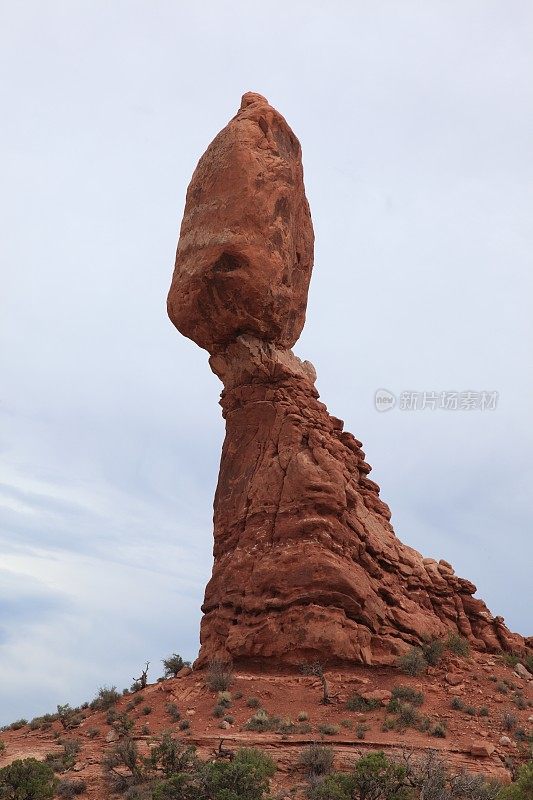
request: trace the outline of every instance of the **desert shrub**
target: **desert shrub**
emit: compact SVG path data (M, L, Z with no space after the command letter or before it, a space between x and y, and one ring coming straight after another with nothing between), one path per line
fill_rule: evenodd
M97 738L100 734L100 729L96 727L90 727L87 731L87 736L92 739Z
M451 701L450 705L452 709L457 710L463 710L465 707L464 701L459 697L458 696L454 696Z
M142 783L145 779L146 775L145 770L145 764L139 754L136 742L130 738L126 738L116 744L114 748L109 752L105 754L102 762L107 779L113 791L123 792L133 785Z
M323 735L337 735L340 731L339 726L334 724L328 723L322 723L318 725L318 731Z
M272 730L273 724L277 724L278 720L272 719L264 709L259 709L244 725L244 729L260 732L264 732Z
M71 798L85 793L87 788L86 782L82 779L72 779L74 780L64 779L58 782L56 790L56 796L63 798Z
M327 776L316 786L310 789L309 796L312 800L405 800L409 797L406 778L407 774L406 767L387 758L384 753L380 751L359 759L349 773L333 773Z
M477 712L475 707L471 705L467 705L464 710L466 714L470 715L471 716L476 716Z
M176 738L172 737L170 733L166 732L162 736L155 747L151 749L149 760L151 769L160 771L165 777L169 778L174 774L191 771L197 764L196 750L194 746L189 744L185 744Z
M127 705L125 710L130 711L134 709L143 702L143 695L137 693Z
M470 645L468 641L458 633L450 633L446 640L446 648L451 652L461 657L466 657L470 655Z
M251 697L247 699L246 703L247 707L252 708L259 708L260 706L260 701L257 697Z
M76 761L76 757L80 751L81 747L79 740L75 739L61 739L60 743L64 749L59 752L46 754L45 759L46 763L49 764L55 773L62 773L72 769Z
M232 694L228 691L221 691L218 695L218 704L226 708L231 706L232 702Z
M523 694L517 692L513 698L513 703L521 710L523 710L527 708L527 702L524 697Z
M481 706L479 710L479 716L484 717L488 717L490 714L489 708L486 706Z
M276 766L272 759L258 750L254 749L243 748L238 750L232 762L225 762L217 761L204 764L200 772L201 791L195 796L200 800L264 800L269 787L269 780L276 771Z
M0 740L0 755L4 754L4 753L6 750L6 745L4 741L2 740Z
M176 704L174 703L166 703L165 709L167 713L173 722L178 722L181 718L181 714Z
M446 727L444 722L437 722L431 727L430 731L431 735L437 738L446 738Z
M300 722L304 722L308 720L309 716L307 712L305 711L300 711L297 716L297 720Z
M37 730L35 729L48 730L52 725L52 723L58 719L58 713L52 714L47 713L41 716L32 719L29 724L30 730ZM80 723L81 721L81 715L80 717Z
M525 764L518 770L518 774L514 783L505 787L498 796L498 800L530 800L533 796L533 761L529 761L529 763Z
M141 711L142 714L146 716L152 713L152 707L148 706L144 706Z
M416 707L409 703L399 703L396 712L398 726L402 728L416 727L419 720L419 715Z
M423 655L428 664L435 666L440 662L446 649L446 641L439 639L430 639L423 642L422 649Z
M502 715L502 727L507 731L512 731L516 728L518 720L516 716L507 712Z
M313 743L302 751L299 757L299 763L304 769L308 777L322 776L331 772L334 759L334 752L331 747L324 745Z
M496 690L501 693L504 694L508 694L509 689L508 688L507 683L504 681L499 680L496 684Z
M14 731L18 730L22 728L28 724L28 720L22 718L13 722L7 726L7 729Z
M190 666L190 662L184 660L179 654L174 653L162 661L164 668L164 673L165 677L176 676L181 669L186 666Z
M125 713L116 716L113 722L113 727L116 731L120 737L128 736L134 728L134 721Z
M365 739L366 734L369 729L369 727L363 723L359 723L356 727L355 732L357 738L361 740Z
M296 725L292 719L288 717L276 721L277 723L274 728L275 732L281 734L288 734L293 733L296 729Z
M188 719L184 719L179 722L179 729L183 731L186 731L190 729L190 722Z
M227 715L224 717L224 721L230 724L230 725L234 723L234 717L231 715Z
M225 691L229 689L234 679L231 663L215 659L212 659L209 664L206 681L209 688L214 691Z
M0 769L0 796L13 800L47 800L54 797L56 782L52 768L47 764L32 758L14 760L10 765Z
M106 711L116 704L121 695L117 691L115 686L109 687L104 686L99 688L97 697L90 703L90 708L93 710L102 710Z
M222 705L218 704L214 706L212 713L213 717L218 718L223 718L225 713L225 709Z
M380 706L381 704L379 700L371 699L369 700L364 698L359 694L356 693L349 698L346 703L346 708L351 711L364 712L370 711Z
M130 690L131 693L136 693L140 691L144 688L142 685L141 681L137 680L134 680L131 685Z
M406 674L412 676L417 676L426 672L428 664L421 648L417 647L413 647L398 659L398 667Z
M417 706L421 706L424 701L424 697L423 693L411 687L400 685L392 687L392 697L391 702L398 701L405 701Z

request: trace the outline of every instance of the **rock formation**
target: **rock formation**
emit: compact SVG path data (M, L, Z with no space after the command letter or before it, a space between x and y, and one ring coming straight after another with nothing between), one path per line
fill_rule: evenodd
M370 478L361 442L344 430L342 421L329 415L316 390L314 366L297 358L290 349L302 331L313 260L313 230L304 188L300 144L282 116L259 94L247 93L237 114L211 143L194 172L188 191L168 305L169 316L179 331L210 352L210 366L225 385L220 399L227 427L214 506L214 567L204 600L199 664L214 657L288 664L314 659L327 663L390 664L410 646L422 643L423 639L458 630L477 650L525 650L524 640L507 629L475 595L475 585L457 576L449 563L426 558L397 539L391 526L389 509L379 496L379 488Z

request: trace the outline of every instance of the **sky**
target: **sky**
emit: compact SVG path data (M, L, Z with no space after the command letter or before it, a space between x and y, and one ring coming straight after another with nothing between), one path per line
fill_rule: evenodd
M306 184L317 239L306 326L294 352L315 364L321 398L361 441L399 537L428 556L445 559L478 586L478 594L513 630L531 635L532 337L532 134L533 8L527 0L327 0L248 2L156 0L4 0L0 5L0 186L2 301L0 324L0 725L92 699L101 685L129 686L147 660L152 681L162 674L161 659L176 651L191 660L197 655L201 597L212 566L212 504L224 431L218 401L221 384L208 368L207 354L172 328L165 308L187 185L201 153L237 110L244 91L261 92L286 117L302 143ZM432 409L429 392L498 392L495 408ZM375 409L375 391L394 393L397 405L385 413Z

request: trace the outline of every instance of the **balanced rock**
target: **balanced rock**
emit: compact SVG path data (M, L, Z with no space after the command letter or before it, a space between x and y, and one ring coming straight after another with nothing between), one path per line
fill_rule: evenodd
M473 597L477 587L456 575L448 562L425 558L395 538L388 506L379 498L379 487L367 476L371 470L360 443L318 398L313 365L296 357L290 349L302 331L313 258L313 230L304 188L300 144L282 116L260 95L248 93L243 98L240 110L202 155L189 187L168 303L169 317L181 332L209 351L211 367L224 383L221 403L226 429L214 506L214 567L204 597L199 666L214 658L292 664L317 659L324 663L392 664L410 646L422 644L425 639L459 631L477 650L526 652L524 639L509 632L501 618L492 616L483 602Z

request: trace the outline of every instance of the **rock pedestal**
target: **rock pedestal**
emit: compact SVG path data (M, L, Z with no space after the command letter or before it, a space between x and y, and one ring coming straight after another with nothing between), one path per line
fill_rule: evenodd
M199 664L213 658L293 664L308 660L336 663L392 664L403 651L427 638L458 631L478 650L525 650L524 639L508 631L501 618L492 616L482 601L473 597L475 585L455 575L449 563L425 558L395 538L387 505L380 499L378 486L367 477L370 471L361 443L328 413L315 388L315 370L309 362L299 360L290 349L302 330L313 260L313 230L304 188L300 144L284 119L259 94L245 94L240 110L202 156L189 187L168 304L170 318L181 332L210 352L210 366L224 384L221 400L226 432L214 505L214 568L204 597Z

